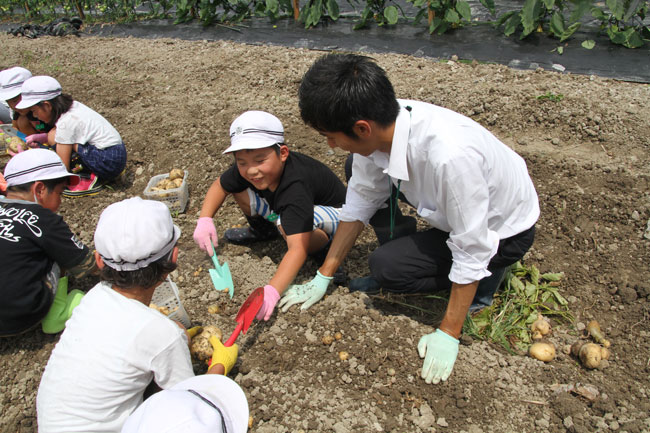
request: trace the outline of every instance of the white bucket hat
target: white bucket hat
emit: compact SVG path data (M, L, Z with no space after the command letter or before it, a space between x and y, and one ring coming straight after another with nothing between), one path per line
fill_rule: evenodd
M163 202L143 199L139 197L133 197L109 205L101 214L94 235L95 248L102 258L104 263L111 268L120 271L132 271L141 269L170 253L177 242L181 233L180 228L173 223L169 209Z
M263 111L247 111L235 119L230 126L231 145L223 152L223 154L245 149L258 149L268 147L278 143L284 143L284 130L281 122L278 118L271 114Z
M31 71L21 67L13 67L8 69L7 69L0 72L0 100L5 101L12 99L21 94L21 87L26 80L32 77Z
M21 101L16 106L16 108L23 109L28 108L39 103L40 102L50 100L61 94L62 90L60 83L54 78L47 76L33 76L24 82L21 89Z
M187 433L243 433L247 431L249 414L248 403L244 393L237 383L223 375L207 374L187 379L168 389L159 392L150 397L131 414L122 428L122 433Z
M8 161L4 171L4 176L8 187L30 183L30 182L61 178L73 176L77 177L79 176L68 172L63 162L55 152L44 149L28 149L28 150L17 154Z

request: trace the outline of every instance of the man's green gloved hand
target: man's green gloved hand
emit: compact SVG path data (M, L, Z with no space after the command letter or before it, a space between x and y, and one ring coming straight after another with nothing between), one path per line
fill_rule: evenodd
M328 277L324 276L317 270L317 275L308 283L301 285L291 285L278 304L282 308L282 312L286 312L293 304L302 303L301 310L306 310L321 299L326 292L327 288L333 277Z
M421 375L427 384L433 383L436 384L441 381L446 381L451 373L457 357L458 351L459 340L438 329L435 332L424 336L419 340L418 347L419 356L424 359Z
M208 339L214 350L208 370L217 364L223 364L225 371L224 375L227 375L233 367L237 359L238 353L238 345L234 344L229 347L225 347L221 341L214 335L213 335Z

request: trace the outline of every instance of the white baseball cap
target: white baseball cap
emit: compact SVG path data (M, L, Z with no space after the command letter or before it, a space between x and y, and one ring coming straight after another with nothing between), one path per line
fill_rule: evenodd
M4 172L4 176L8 187L26 184L31 182L62 178L71 176L78 177L78 175L68 172L62 160L54 151L43 149L28 149L28 150L18 153L7 162Z
M129 416L122 429L121 433L243 433L247 431L249 414L248 402L244 393L237 383L225 376L214 374L206 374L187 379L168 389L159 392L148 398Z
M235 119L230 126L231 145L222 153L228 153L246 149L258 149L272 146L278 143L284 143L284 130L281 122L278 118L271 114L263 111L247 111Z
M61 94L62 90L61 86L57 80L48 76L33 76L24 82L21 89L21 101L16 106L16 108L23 109L28 108L39 103L40 102L50 100Z
M144 268L150 264L170 253L177 242L181 233L180 228L173 223L169 209L163 202L133 197L109 205L101 214L94 235L95 248L107 266L118 271L132 271Z
M0 100L5 101L12 99L21 94L21 87L26 80L32 77L31 71L21 67L13 67L8 69L7 69L0 72Z

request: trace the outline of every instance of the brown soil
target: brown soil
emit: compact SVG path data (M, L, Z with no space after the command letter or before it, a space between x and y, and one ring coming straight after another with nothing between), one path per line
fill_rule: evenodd
M331 288L326 298L306 312L276 313L268 323L255 323L247 335L240 338L240 359L232 374L249 397L254 432L434 432L648 432L650 428L650 321L649 244L650 86L543 71L521 71L494 65L471 65L398 55L374 55L393 80L398 96L432 102L466 114L486 126L526 159L539 194L542 211L535 244L524 260L546 272L565 272L561 290L569 300L576 324L556 324L551 339L560 350L557 359L548 365L524 356L510 355L486 342L465 340L451 378L444 384L426 385L418 375L422 364L416 349L417 340L437 324L445 302L420 297L388 299L349 293L346 287ZM66 92L105 115L121 133L131 154L123 183L92 198L65 199L60 211L75 232L90 246L98 216L109 203L142 193L150 177L177 167L189 170L190 198L186 211L174 218L182 229L180 267L172 276L181 289L183 303L193 322L218 325L227 335L233 329L235 312L252 289L268 282L286 248L280 240L247 248L221 242L218 255L230 264L236 288L233 300L213 290L207 270L212 262L194 245L192 234L204 194L210 184L232 161L220 153L227 146L229 123L244 110L261 109L272 112L283 121L290 148L318 157L342 176L345 153L328 149L322 138L302 123L297 108L297 88L303 73L322 52L231 43L77 37L27 39L1 35L0 66L23 65L36 74L55 75ZM35 398L39 379L58 337L37 332L0 341L0 431L27 432L36 430ZM575 340L583 324L597 318L613 343L611 360L605 369L588 371L560 349ZM366 230L345 264L351 278L367 273L367 255L377 244L371 230ZM219 233L245 220L231 200L216 218ZM592 402L575 392L555 391L554 384L595 386L599 396ZM311 279L317 266L309 260L297 280ZM343 339L324 346L320 337L339 331ZM559 102L535 98L548 92L565 97ZM76 281L72 286L89 289L93 281ZM350 353L348 361L339 361L339 350ZM208 314L208 306L218 304L219 314ZM206 368L196 363L197 374Z

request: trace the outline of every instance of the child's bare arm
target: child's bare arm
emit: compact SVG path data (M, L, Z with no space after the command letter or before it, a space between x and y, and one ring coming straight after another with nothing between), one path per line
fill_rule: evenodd
M71 157L73 146L72 144L64 144L56 143L56 152L61 159L64 163L69 172L70 168L71 169L70 165Z
M275 274L269 284L276 288L279 294L282 294L294 279L307 258L307 254L311 232L307 232L286 236L288 251L284 256Z
M212 218L223 204L229 193L224 190L220 182L220 178L217 178L213 183L207 192L203 202L202 209L199 217L208 217Z

